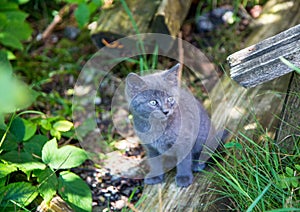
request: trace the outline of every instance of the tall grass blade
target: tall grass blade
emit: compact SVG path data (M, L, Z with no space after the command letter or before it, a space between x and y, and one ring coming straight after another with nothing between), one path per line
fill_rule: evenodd
M249 207L246 211L247 212L251 212L257 204L262 198L266 192L267 192L271 185L271 183L269 183L264 189L262 192L254 201Z

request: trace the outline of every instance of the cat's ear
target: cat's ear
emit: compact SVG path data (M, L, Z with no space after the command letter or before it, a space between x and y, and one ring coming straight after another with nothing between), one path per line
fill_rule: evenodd
M165 80L166 80L174 86L179 86L178 75L179 75L179 71L180 63L177 63L177 64L165 72L163 76Z
M140 92L146 89L147 87L146 83L145 82L141 77L134 73L130 73L126 78L126 91L127 95L131 98L133 97Z

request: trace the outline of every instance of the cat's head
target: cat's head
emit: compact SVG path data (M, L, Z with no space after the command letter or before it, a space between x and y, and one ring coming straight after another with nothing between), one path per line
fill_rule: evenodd
M165 120L173 114L174 110L178 105L179 93L179 83L178 79L179 65L178 63L177 65L168 70L148 75L142 77L137 75L138 74L131 73L127 76L126 81L125 93L129 104L129 108L133 115L138 115L140 118L149 119L150 117L158 119Z

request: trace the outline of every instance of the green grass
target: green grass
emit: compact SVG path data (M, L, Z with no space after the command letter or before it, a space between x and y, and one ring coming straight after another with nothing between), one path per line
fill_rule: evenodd
M300 138L295 135L293 140L295 148L289 151L281 148L274 140L269 137L267 133L264 133L259 142L255 142L244 134L240 133L234 140L224 145L224 150L213 155L213 160L216 165L212 166L215 172L211 173L212 180L216 183L217 188L212 190L225 198L229 198L232 203L231 207L239 211L300 211L300 151L298 147L300 143Z

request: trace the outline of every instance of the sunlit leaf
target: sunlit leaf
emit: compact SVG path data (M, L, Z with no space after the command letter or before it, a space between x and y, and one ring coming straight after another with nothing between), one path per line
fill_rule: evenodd
M65 120L60 120L62 121L58 121L53 124L53 128L58 131L62 132L66 132L68 131L73 127L73 123L69 121Z
M38 190L45 201L45 202L49 203L53 197L55 195L58 188L58 181L55 172L50 169L51 168L47 168L44 170L34 170L34 174L37 178L37 180L39 184L38 186Z
M71 172L65 171L60 173L59 182L59 193L62 198L76 211L91 211L92 209L92 198L91 191L87 184L78 176Z
M80 165L87 159L87 155L85 151L77 147L69 145L64 146L60 148L59 149L57 143L56 139L52 139L45 144L42 150L42 159L44 163L49 165L51 168L56 169L67 169L76 167Z
M3 197L0 205L3 206L7 206L10 204L14 204L10 201L14 201L18 203L23 206L26 206L30 204L37 196L38 195L37 188L26 182L17 182L15 183L10 183L9 185L0 188L0 194L4 196Z
M37 169L44 169L46 168L45 164L42 163L33 158L30 154L26 152L11 151L9 152L4 154L0 156L0 160L1 159L7 162L12 165L13 165L17 167L24 172L31 171Z
M0 164L0 178L2 178L15 171L17 171L17 167L14 165L7 164L1 163Z

